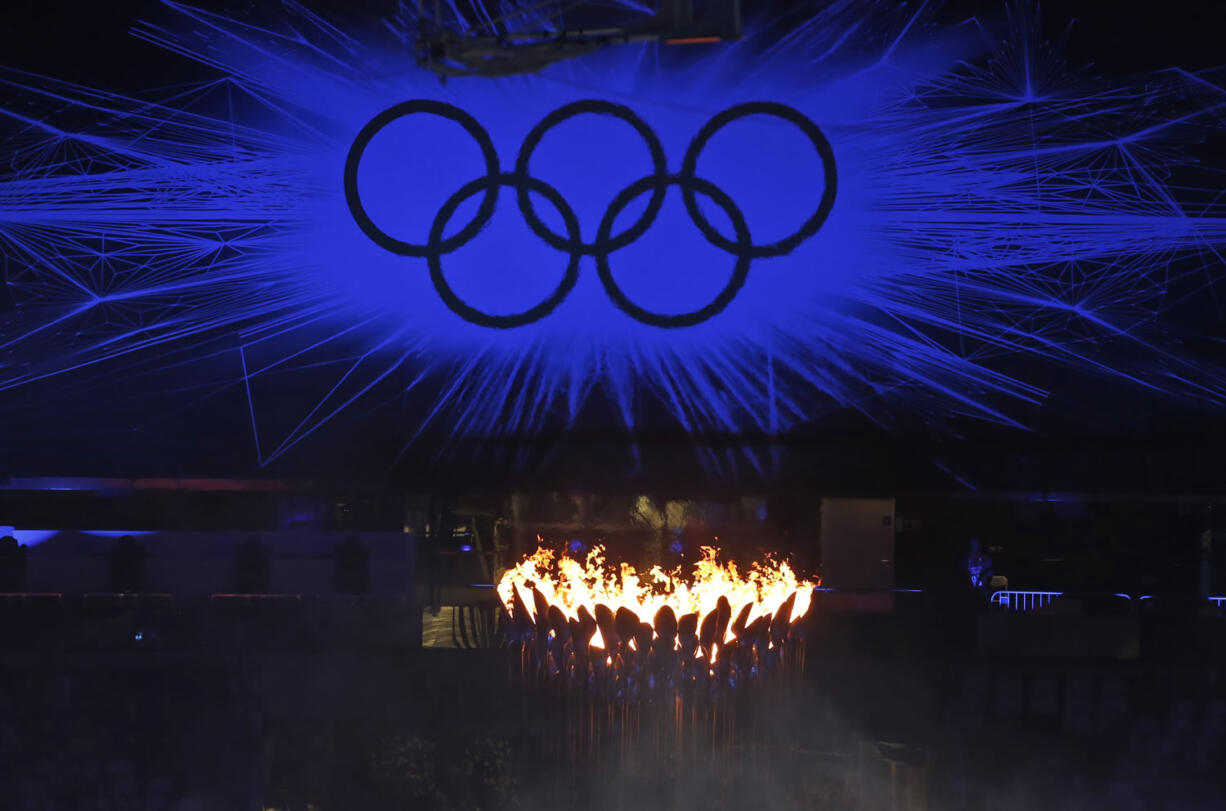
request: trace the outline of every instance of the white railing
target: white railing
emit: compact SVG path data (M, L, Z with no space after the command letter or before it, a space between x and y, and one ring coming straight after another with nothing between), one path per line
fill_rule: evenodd
M1002 590L994 592L990 598L991 603L1011 611L1033 611L1041 609L1063 594L1063 592L1047 591Z
M1057 598L1061 596L1064 592L1042 591L1001 590L993 593L990 598L992 604L1011 611L1035 611L1044 608ZM1226 617L1226 596L1211 596L1207 599L1213 603L1222 615ZM1131 602L1134 598L1130 595L1123 593L1117 593L1113 596L1127 599ZM1152 595L1140 595L1135 598L1137 602L1152 599Z

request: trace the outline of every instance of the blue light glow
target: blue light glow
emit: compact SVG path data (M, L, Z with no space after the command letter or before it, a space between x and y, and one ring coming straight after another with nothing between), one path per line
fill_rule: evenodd
M0 527L0 537L9 536L14 537L21 544L28 547L33 547L37 546L45 541L55 537L59 534L60 530L15 529L7 527Z
M158 370L232 357L232 373L201 378L190 387L201 399L231 388L244 391L258 464L275 461L374 390L430 391L434 408L412 423L443 426L458 436L523 433L572 424L588 401L603 399L623 427L635 429L648 402L660 403L684 431L778 432L847 405L888 426L901 411L940 424L952 414L1025 428L1024 410L1049 394L1012 359L1102 377L1213 407L1226 402L1224 369L1191 362L1179 344L1188 335L1167 316L1184 301L1220 289L1226 233L1220 174L1202 166L1200 188L1171 178L1192 160L1183 146L1223 132L1226 95L1220 75L1174 71L1113 84L1073 71L1033 36L1033 17L1015 7L998 30L977 22L937 29L921 12L836 2L769 45L752 35L675 69L663 67L655 45L627 45L552 67L536 77L439 81L410 61L413 10L405 7L382 39L346 32L291 3L277 23L259 27L172 3L137 35L218 69L217 80L137 99L10 71L0 74L7 169L0 184L0 236L10 308L0 311L0 392L57 376L86 382L89 373L130 374L134 388ZM574 289L547 318L513 329L493 329L461 319L436 295L425 260L391 254L363 234L348 210L341 181L346 155L359 129L381 111L412 98L444 101L468 112L487 130L505 172L534 124L561 105L595 97L627 106L657 133L672 173L704 121L733 104L770 100L798 109L827 135L838 165L838 196L821 231L786 255L753 261L743 287L723 311L697 325L671 330L638 322L609 303L591 257L583 257ZM750 115L713 136L695 170L735 202L755 243L779 239L797 228L820 199L827 178L809 140L787 122ZM372 221L401 239L423 241L444 200L485 172L477 145L455 122L420 115L395 121L372 138L357 176ZM684 313L710 301L732 272L733 259L701 235L674 186L650 229L610 258L610 272L630 300L657 312ZM532 233L505 187L487 227L443 260L443 275L461 298L493 314L516 313L542 300L561 278L568 258ZM589 242L617 193L650 172L650 154L629 124L584 114L545 133L531 160L531 174L557 187ZM262 400L289 378L310 380L316 395L278 434L263 428ZM477 211L479 192L457 207L442 235L455 234ZM700 195L699 207L722 235L734 233L726 213ZM648 203L646 193L627 204L612 230L626 228ZM537 194L533 202L549 229L563 228L556 209Z

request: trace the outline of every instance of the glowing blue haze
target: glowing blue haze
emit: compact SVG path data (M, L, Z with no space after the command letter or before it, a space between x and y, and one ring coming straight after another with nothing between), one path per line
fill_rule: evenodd
M233 375L199 381L200 396L231 387L245 389L258 461L267 465L375 391L432 386L434 408L424 419L464 436L530 432L571 422L594 397L611 404L620 423L633 431L647 401L659 402L686 431L780 432L835 407L852 406L887 425L900 410L941 422L952 413L1017 426L1019 406L1043 401L1046 393L1007 363L1019 356L1218 406L1226 397L1223 368L1198 368L1181 357L1176 328L1163 319L1179 295L1204 293L1221 281L1226 217L1220 200L1169 182L1184 144L1222 130L1226 93L1213 76L1172 71L1119 87L1076 75L1030 37L1030 17L1018 14L1002 36L970 23L947 30L862 3L843 1L769 45L752 36L675 70L661 67L656 46L625 46L557 66L536 77L439 81L411 64L406 44L417 26L408 8L378 38L347 33L291 4L278 24L264 29L169 3L166 19L139 27L138 35L217 68L222 77L205 85L167 89L151 102L11 72L0 77L14 101L4 106L8 172L0 186L0 235L11 307L0 313L0 390L132 361L143 371L232 355ZM786 257L753 261L746 286L725 312L698 326L670 331L637 323L612 306L586 257L575 290L551 316L529 326L497 331L462 321L438 300L423 260L392 255L357 228L343 200L341 170L354 134L379 111L408 98L442 99L471 113L490 132L505 172L511 169L522 138L546 113L567 102L596 97L628 105L657 132L674 172L690 139L713 113L744 100L779 100L807 114L829 136L839 167L839 196L822 231ZM380 228L422 242L442 201L484 172L476 145L456 124L421 116L400 120L373 139L358 177L367 206ZM736 201L757 243L785 236L814 209L825 181L810 144L787 123L752 118L730 125L705 150L697 171ZM610 260L618 282L644 307L679 313L705 304L726 281L734 260L702 238L673 188L653 228ZM531 233L505 188L494 217L473 242L444 258L445 275L461 297L490 312L515 312L540 300L558 282L567 258ZM624 123L585 115L547 134L530 167L568 200L588 241L616 193L650 171L645 147ZM321 382L288 434L262 430L259 392L298 372ZM458 209L447 232L454 233L476 210L478 195ZM726 217L710 204L703 209L724 234L732 233ZM617 221L627 225L647 201L644 194ZM556 212L536 198L547 224L561 228Z

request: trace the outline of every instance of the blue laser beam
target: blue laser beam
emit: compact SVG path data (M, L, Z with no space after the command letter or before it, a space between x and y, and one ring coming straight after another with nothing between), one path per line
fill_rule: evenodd
M1037 35L1030 7L1014 5L1001 23L937 27L929 14L846 0L776 34L764 25L740 42L668 68L654 45L628 45L551 67L535 76L442 83L410 62L416 12L406 6L379 31L345 30L293 3L260 24L171 3L135 35L217 70L218 78L130 97L10 70L0 72L4 169L0 179L0 237L6 293L0 300L0 391L54 379L82 398L94 376L126 375L136 389L163 371L234 353L239 373L191 384L201 397L229 388L241 392L260 465L273 463L381 386L434 392L426 413L406 414L412 438L435 426L459 438L525 434L572 425L595 399L632 433L654 403L683 431L778 434L847 406L888 427L903 413L940 427L954 414L1025 429L1027 409L1049 397L1036 368L1112 380L1212 409L1226 405L1226 369L1187 354L1180 308L1221 296L1226 228L1223 169L1197 162L1196 143L1226 135L1226 73L1171 70L1130 80L1107 80L1071 69ZM670 330L629 319L605 297L591 257L583 257L573 291L546 318L512 329L492 329L463 319L438 299L425 260L391 254L371 242L346 207L342 178L346 154L360 128L380 111L411 98L444 101L478 118L505 168L532 127L552 109L591 97L627 106L657 133L672 172L701 123L736 103L767 100L796 108L827 134L839 167L839 195L819 233L787 254L754 262L734 301L702 323ZM756 243L779 239L797 226L822 193L823 167L802 135L785 122L750 115L713 136L696 170L737 204ZM454 121L399 119L371 139L357 177L378 228L421 242L445 199L485 172L480 152ZM673 187L641 239L612 255L609 272L628 298L655 312L691 312L726 284L733 262L702 235ZM502 188L489 221L440 270L456 293L488 313L519 313L557 284L567 259L522 221L513 189ZM649 154L626 123L586 114L543 135L531 171L558 189L589 242L617 193L650 172ZM259 398L287 375L309 375L316 396L269 428ZM726 240L734 232L727 214L707 199L700 211ZM647 193L627 203L612 230L627 228L647 204ZM474 216L481 194L456 208L444 237ZM548 229L561 232L559 213L538 195L535 206Z

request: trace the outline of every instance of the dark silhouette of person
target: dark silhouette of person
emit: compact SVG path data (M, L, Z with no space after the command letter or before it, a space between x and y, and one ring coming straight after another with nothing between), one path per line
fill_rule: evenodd
M116 541L112 549L111 558L112 590L117 593L129 593L140 592L143 587L146 553L145 548L129 535L124 535Z
M963 566L968 575L971 588L981 593L986 593L992 578L992 563L990 557L985 553L981 551L979 539L971 539L969 543L969 551Z
M25 591L25 587L27 564L27 548L19 543L13 536L4 536L0 541L0 592L12 593Z
M369 548L356 536L350 536L337 546L334 561L335 588L340 594L367 594L370 589L370 557Z
M236 592L242 594L263 594L268 592L270 581L270 550L257 536L252 535L247 537L239 546L236 552Z

